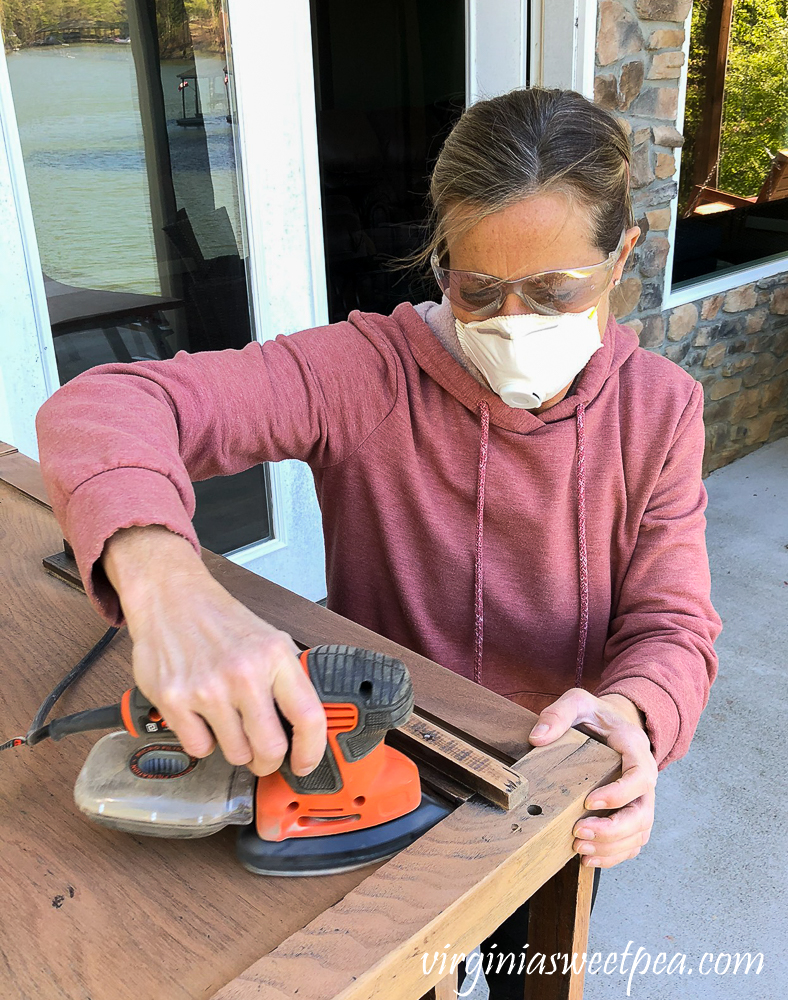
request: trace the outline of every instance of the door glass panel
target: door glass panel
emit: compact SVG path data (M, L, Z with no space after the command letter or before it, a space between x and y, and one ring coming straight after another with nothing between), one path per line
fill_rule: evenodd
M171 358L179 350L190 352L242 347L252 339L243 219L234 137L231 56L226 46L225 13L217 0L75 0L67 5L51 0L27 4L0 2L2 27L61 383L105 362ZM198 505L195 522L202 545L223 553L271 536L270 498L265 471L260 468L195 484Z
M326 265L330 321L344 320L353 308L388 313L400 302L434 299L438 293L430 275L392 269L389 262L419 249L423 242L429 172L444 139L465 105L465 5L463 0L388 0L374 4L364 0L311 0L311 14Z

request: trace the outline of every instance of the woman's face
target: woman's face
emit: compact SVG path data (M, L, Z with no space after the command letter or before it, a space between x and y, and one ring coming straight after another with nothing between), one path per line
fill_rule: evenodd
M580 267L605 261L607 255L594 245L591 238L592 227L590 217L575 201L559 193L534 195L483 219L449 244L448 267L478 272L506 279L513 279L548 270ZM609 312L609 294L613 280L620 280L626 260L640 233L638 226L627 231L623 248L608 285L600 300L597 317L601 340L607 323ZM516 294L509 294L498 315L509 315L529 312L528 308ZM454 315L463 322L471 322L479 318L452 304Z

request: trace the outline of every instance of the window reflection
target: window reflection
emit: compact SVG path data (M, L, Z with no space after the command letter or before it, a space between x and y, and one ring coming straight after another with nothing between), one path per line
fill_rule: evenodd
M58 0L1 0L2 27L61 383L100 363L171 358L176 352L241 348L252 339L241 201L238 185L231 104L232 78L222 5L214 0L90 0L65 4ZM194 485L199 505L195 522L202 544L223 553L271 535L267 484L263 468Z

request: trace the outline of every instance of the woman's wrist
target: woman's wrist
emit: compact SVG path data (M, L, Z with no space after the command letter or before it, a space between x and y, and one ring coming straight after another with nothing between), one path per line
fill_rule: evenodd
M599 696L600 700L608 702L624 715L627 719L645 731L646 729L646 719L645 715L631 700L620 694L616 693L612 693Z
M100 561L109 581L117 592L125 617L129 620L157 599L162 587L169 588L180 578L190 579L207 574L207 569L189 541L161 525L147 525L119 529L106 541Z

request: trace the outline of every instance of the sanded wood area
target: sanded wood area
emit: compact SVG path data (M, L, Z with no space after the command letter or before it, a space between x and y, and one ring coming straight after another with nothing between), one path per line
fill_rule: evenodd
M529 976L526 966L526 1000L582 1000L586 964L581 965L582 957L586 953L593 886L593 868L581 865L579 856L575 855L547 884L536 891L529 901L528 954L568 956L557 964L557 972L548 976L542 976L535 972ZM572 973L571 963L575 955L575 969L581 969L577 975Z
M423 760L477 792L506 811L523 802L527 796L528 785L518 773L439 725L414 712L408 722L388 735L387 742L416 759Z
M0 457L9 454L16 452L17 450L15 447L5 442L0 441Z

